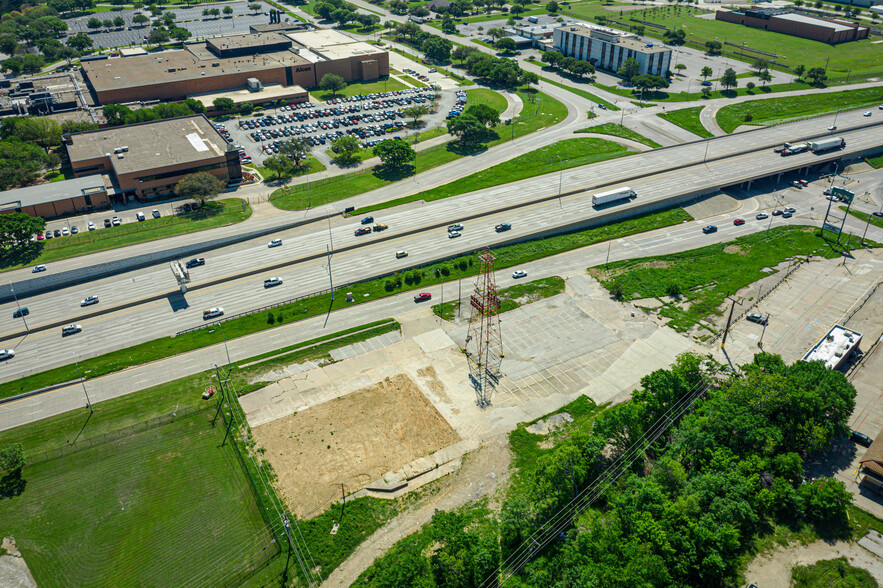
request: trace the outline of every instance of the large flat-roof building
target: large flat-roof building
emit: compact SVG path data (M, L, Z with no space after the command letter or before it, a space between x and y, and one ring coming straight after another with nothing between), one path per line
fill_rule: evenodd
M65 135L62 142L76 177L107 174L113 183L108 192L125 200L130 197L147 198L174 193L175 184L183 177L194 172L208 172L225 182L241 179L240 159L237 150L231 149L205 116L200 114L190 116L76 133Z
M0 213L18 212L45 218L84 212L94 207L102 207L109 203L106 184L106 178L100 175L91 176L31 186L0 192Z
M862 339L862 334L835 324L829 331L806 352L802 358L803 362L822 361L827 369L834 370L840 369L853 353L858 349Z
M184 49L129 57L83 62L82 67L83 74L98 103L105 104L152 100L182 100L190 96L248 87L248 78L256 78L263 85L299 86L305 88L317 86L324 75L330 72L339 75L347 82L374 79L389 75L389 60L387 52L367 43L355 40L338 31L319 30L299 32L263 32L212 38L202 43L187 44Z
M650 74L666 76L671 64L671 50L662 44L643 42L635 35L588 23L566 25L555 29L553 36L553 45L556 50L566 56L590 62L596 68L614 72L618 71L626 60L632 58L638 62L641 74Z
M796 13L786 8L764 8L753 6L747 9L727 11L721 10L716 11L715 19L746 26L834 44L868 38L869 27L861 26L851 22L825 18Z

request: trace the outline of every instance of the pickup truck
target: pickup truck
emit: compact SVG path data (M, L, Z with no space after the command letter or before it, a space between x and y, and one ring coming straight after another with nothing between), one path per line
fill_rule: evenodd
M377 223L373 225L373 230L374 232L378 232L384 230L388 228L388 225L380 223Z
M205 265L205 258L194 258L190 260L185 264L188 269L191 268L199 266Z

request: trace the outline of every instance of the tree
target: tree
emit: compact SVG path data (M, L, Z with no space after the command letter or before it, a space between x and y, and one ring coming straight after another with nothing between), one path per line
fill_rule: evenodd
M261 4L256 2L254 3L249 3L248 5L248 9L253 12L260 12L262 8Z
M753 90L756 86L755 83L751 82L746 83L746 87L749 91Z
M422 44L421 49L428 58L434 61L447 61L450 57L450 53L453 46L452 42L447 39L434 35L426 39Z
M407 144L404 141L387 139L374 146L372 151L374 155L380 158L384 165L393 168L401 167L407 163L416 159L416 152Z
M551 1L547 3L545 7L546 11L553 14L557 13L559 9L559 5L557 1L553 0L551 0Z
M61 125L62 134L67 134L85 131L95 130L99 128L97 125L91 122L82 121L64 120Z
M707 66L706 66L702 68L701 72L701 76L703 79L703 81L706 81L708 77L712 75L713 71L711 67Z
M427 114L428 114L429 110L427 107L420 105L415 105L406 108L401 112L405 117L413 119L412 120L411 126L416 128L420 119Z
M505 37L505 33L502 28L496 27L488 29L487 34L491 39L495 41L498 39Z
M630 58L625 60L620 68L617 72L627 83L631 83L632 79L640 74L640 63L634 58Z
M82 32L69 37L66 42L67 46L72 48L80 52L88 52L93 46L93 41L89 36Z
M287 157L281 154L276 154L269 157L264 161L264 167L276 173L277 179L281 179L282 175L288 173L293 170L294 166L293 162Z
M59 145L61 141L61 125L53 119L45 117L14 117L4 119L1 129L4 136L13 136L27 142L36 144L47 150L53 146Z
M41 217L34 217L24 213L14 212L0 215L0 239L3 245L12 245L27 244L30 238L39 231L44 231L47 222ZM0 464L0 470L4 469Z
M182 42L190 38L191 34L189 30L183 27L173 27L170 31L170 36L176 40Z
M125 21L121 16L118 16L114 17L113 22L114 26L118 29L120 29L125 26Z
M149 33L148 38L148 42L154 44L158 45L170 41L170 36L169 32L165 29L161 28L155 28Z
M724 73L721 79L721 84L725 89L734 88L738 86L737 74L733 68L727 68Z
M555 67L559 64L564 56L560 53L555 51L546 51L541 53L541 61L544 63L548 63L550 66Z
M448 131L451 135L457 137L463 144L474 144L480 142L485 135L486 131L485 127L479 120L472 116L464 114L450 120L446 124Z
M707 86L702 88L701 93L703 98L710 98L711 93L711 89Z
M236 109L236 105L234 101L229 98L220 97L215 99L212 102L214 110L221 112L231 111Z
M478 51L478 49L474 47L470 47L465 45L459 45L452 50L450 55L451 59L462 62L466 60L470 55Z
M25 464L25 460L23 454L23 446L19 442L0 448L0 471L9 474L17 472L23 468Z
M769 61L759 58L753 62L752 67L759 75L763 71L769 69Z
M678 28L680 29L666 31L663 36L666 41L673 45L679 46L685 43L686 32L682 29Z
M297 138L291 139L283 143L279 147L279 152L291 159L294 163L295 167L299 167L302 161L308 156L312 149L312 147L309 143L306 138L298 137Z
M495 109L486 104L478 104L468 106L463 113L463 115L473 117L486 127L492 127L500 123L499 115Z
M95 17L92 17L88 19L87 24L87 28L92 29L96 29L101 28L102 24L101 20Z
M806 73L807 77L812 80L813 85L819 86L824 84L827 79L826 73L824 69L820 67L815 67L810 69Z
M720 55L722 51L723 45L718 41L714 40L712 41L707 41L705 44L706 52L711 55Z
M224 182L213 175L205 172L197 172L184 177L175 185L175 193L182 198L191 198L203 203L216 197L223 191L225 187Z
M249 101L240 104L239 109L240 113L247 116L251 114L254 110L254 104Z
M687 67L685 64L679 63L674 66L680 76L682 73Z
M358 139L351 135L345 135L332 142L331 147L332 152L336 154L334 160L340 165L349 165L355 161L355 153L360 149L360 145Z
M134 24L144 26L149 22L149 18L145 15L140 13L134 16L132 20Z
M424 17L429 16L430 12L424 5L419 5L409 10L412 15L419 17Z
M569 71L575 75L580 78L587 74L594 74L596 70L594 66L587 61L577 60L575 59L571 65L570 63Z
M772 76L768 69L764 69L758 76L761 81L763 86L772 80Z
M225 6L223 9L223 14L229 16L233 14L233 8L230 6Z
M509 10L510 14L517 15L521 14L526 11L525 10L524 6L516 4L511 6Z
M321 78L319 86L321 90L333 94L337 94L346 88L346 83L341 76L328 73Z
M107 29L111 29L114 25L113 24L113 20L111 19L104 19L103 21L102 19L102 24L103 28Z
M794 68L794 73L797 79L800 79L806 71L806 67L804 65L800 64Z
M508 53L512 53L516 51L516 42L510 37L505 37L496 41L495 46L502 51Z

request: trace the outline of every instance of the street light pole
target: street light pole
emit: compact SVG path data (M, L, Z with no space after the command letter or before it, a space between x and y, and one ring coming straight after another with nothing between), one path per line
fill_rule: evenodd
M79 378L81 382L84 392L87 403L87 405L90 410L90 415L94 413L94 410L91 403L90 399L89 399L87 390L85 386L85 382L83 378L78 365L78 362L75 358L75 364L77 368Z
M29 328L26 321L25 316L21 311L21 307L16 295L14 291L14 288L10 280L10 288L15 300L20 315L26 328L26 331L29 335Z
M563 162L560 156L556 154L559 160L560 167L559 184L559 190L558 194L559 204L559 208L562 208L561 199L563 180Z

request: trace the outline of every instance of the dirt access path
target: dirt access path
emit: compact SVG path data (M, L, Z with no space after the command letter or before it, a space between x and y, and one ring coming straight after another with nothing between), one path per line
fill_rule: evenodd
M882 559L856 543L839 541L830 543L822 541L818 541L805 545L794 545L786 547L779 547L758 556L750 563L745 573L746 582L752 582L764 588L789 588L791 584L791 568L796 565L811 565L821 560L834 559L845 556L851 565L868 570L879 584L883 585L883 559Z
M477 450L465 456L465 462L457 472L438 481L438 491L420 499L376 532L359 546L350 557L337 567L323 584L323 588L339 587L344 588L352 585L361 573L398 541L419 530L430 521L436 509L448 511L495 493L508 480L511 457L508 441L508 434L502 434L489 439Z

